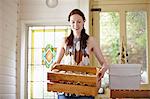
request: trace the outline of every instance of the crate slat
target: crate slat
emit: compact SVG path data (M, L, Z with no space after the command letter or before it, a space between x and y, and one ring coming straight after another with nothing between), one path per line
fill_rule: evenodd
M48 91L59 92L63 92L73 94L81 95L92 96L96 96L98 94L98 90L97 87L84 86L78 85L65 84L57 83L47 83L47 86L48 90L47 88Z
M96 70L97 72L96 67L92 66L82 66L68 65L60 64L56 64L53 69L56 69L64 71L75 71L82 72L86 72L90 74L91 73L92 74L96 74Z
M61 81L72 82L73 83L74 82L78 82L88 85L95 86L96 84L96 75L90 75L88 76L84 75L70 74L64 74L52 72L49 72L47 76L47 79L51 81L52 82L53 82L57 81L55 82L59 81L57 82Z

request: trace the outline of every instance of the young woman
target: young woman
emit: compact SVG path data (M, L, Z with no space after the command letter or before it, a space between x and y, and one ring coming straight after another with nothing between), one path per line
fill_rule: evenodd
M75 9L71 11L68 17L68 20L70 24L71 28L71 32L69 36L63 39L63 41L60 47L57 52L57 56L56 60L54 64L59 63L60 63L63 57L64 57L65 60L64 63L70 65L80 65L84 66L85 65L89 65L90 63L89 57L90 58L92 53L94 54L101 65L102 66L99 70L97 74L97 87L100 88L100 83L101 79L104 75L104 74L108 67L108 65L103 56L98 44L97 43L94 37L87 35L85 31L84 25L85 21L85 17L82 11L78 9ZM93 99L95 98L91 96L88 97L76 95L68 95L68 96L64 94L62 95L63 94L59 95L58 94L58 99Z

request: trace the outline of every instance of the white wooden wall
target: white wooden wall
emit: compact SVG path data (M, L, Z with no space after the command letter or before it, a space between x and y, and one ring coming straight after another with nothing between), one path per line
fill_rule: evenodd
M0 0L0 99L16 99L16 42L17 24L17 0Z
M0 27L2 27L2 19L1 21L2 17L2 0L0 0ZM1 38L2 28L0 28L0 45L1 43Z

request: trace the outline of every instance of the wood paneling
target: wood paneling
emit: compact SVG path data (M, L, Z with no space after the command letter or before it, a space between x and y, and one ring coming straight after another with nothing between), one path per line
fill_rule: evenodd
M16 42L17 24L17 0L0 0L0 98L3 99L16 99Z

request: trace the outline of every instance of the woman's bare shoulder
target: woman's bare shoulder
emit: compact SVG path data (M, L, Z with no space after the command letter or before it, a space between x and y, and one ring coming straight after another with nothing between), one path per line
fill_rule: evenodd
M92 36L89 36L89 37L88 41L92 43L93 43L97 40Z
M98 46L98 43L95 37L91 36L90 36L88 40L89 46L92 48L94 48Z

